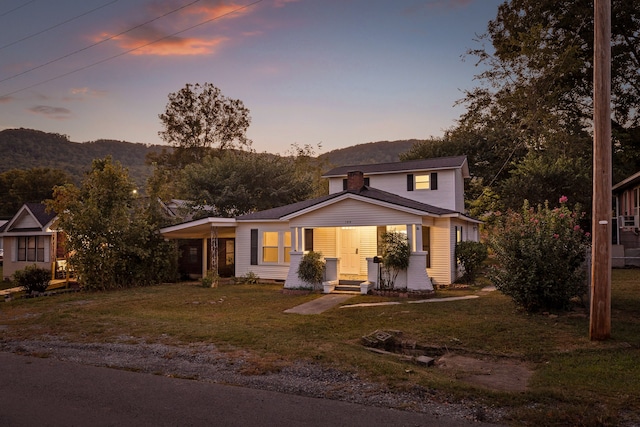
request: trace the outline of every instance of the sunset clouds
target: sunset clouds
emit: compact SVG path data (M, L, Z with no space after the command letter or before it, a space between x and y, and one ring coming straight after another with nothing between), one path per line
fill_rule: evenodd
M461 107L455 106L464 91L470 89L477 67L459 60L496 15L501 0L120 0L83 0L45 1L5 0L25 6L4 16L0 31L0 46L0 72L0 129L28 128L68 135L75 142L109 139L156 144L161 124L157 116L163 112L169 95L188 84L211 82L231 99L240 99L251 112L252 122L247 134L257 151L284 153L295 143L314 145L322 141L323 151L371 141L438 137L458 119ZM0 0L6 12L11 9Z
M196 2L186 7L172 8L171 3L159 5L154 4L149 7L149 12L157 16L163 16L163 18L126 33L113 38L119 47L135 55L162 56L190 56L215 54L224 42L230 41L230 37L219 32L214 23L218 21L235 19L251 13L252 9L245 4L233 2L214 0ZM98 39L108 38L109 34L101 34Z

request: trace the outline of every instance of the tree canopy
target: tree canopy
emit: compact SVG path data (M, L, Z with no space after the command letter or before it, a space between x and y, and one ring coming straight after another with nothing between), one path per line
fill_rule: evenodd
M73 253L71 261L83 285L88 289L97 290L153 284L172 277L171 265L175 257L172 253L172 248L157 233L158 225L151 220L152 216L140 204L134 192L135 186L129 178L126 169L108 157L94 160L91 171L87 174L80 188L72 184L55 187L53 199L47 205L58 214L59 226L69 237L66 241L68 251Z
M211 214L229 217L289 204L309 198L314 192L313 170L308 164L303 156L290 156L286 157L265 153L252 153L232 151L227 151L217 156L207 156L199 163L194 163L184 168L179 185L181 195L192 202L192 207L197 210L201 210L200 215L207 215ZM205 207L214 208L207 211Z
M44 168L21 169L13 169L0 174L0 193L2 196L0 199L0 216L9 217L15 214L24 203L31 202L40 203L53 196L53 187L71 182L71 177L65 172L58 169Z
M251 121L249 111L240 100L228 98L223 95L220 89L209 83L199 84L187 84L177 92L169 94L169 100L164 113L159 115L164 129L157 134L166 142L178 149L176 153L184 164L199 160L207 154L207 150L213 148L221 151L229 149L243 149L251 147L251 142L245 135Z
M499 196L504 207L519 209L526 194L536 193L538 198L556 200L563 195L590 204L583 195L591 183L593 62L593 1L581 2L570 0L508 0L499 6L496 18L489 22L487 32L480 37L481 47L468 52L469 56L475 57L481 70L476 77L477 86L466 92L460 103L466 107L456 126L449 130L441 140L425 141L404 156L404 160L421 157L426 153L467 154L472 172ZM615 183L640 169L640 111L636 108L640 103L640 0L612 0L612 9L612 111L614 147L613 167ZM572 180L571 188L563 187L562 180Z

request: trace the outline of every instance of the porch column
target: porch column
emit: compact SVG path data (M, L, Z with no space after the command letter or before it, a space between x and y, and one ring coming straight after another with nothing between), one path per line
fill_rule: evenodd
M422 252L423 248L423 240L422 225L420 224L416 224L415 227L416 232L415 236L415 240L416 252Z
M202 276L204 279L207 275L207 270L208 250L207 239L205 236L202 240Z
M304 231L302 227L296 227L296 249L294 249L298 252L304 252Z

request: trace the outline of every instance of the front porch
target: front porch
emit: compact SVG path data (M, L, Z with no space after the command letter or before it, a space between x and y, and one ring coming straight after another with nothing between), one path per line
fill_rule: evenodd
M284 288L292 289L309 287L308 283L302 282L297 276L298 266L305 252L302 248L322 253L326 265L323 292L330 293L340 288L340 284L349 283L353 292L357 286L363 295L380 287L380 265L378 256L380 251L380 237L384 232L397 231L406 234L411 252L408 270L400 271L395 281L394 288L415 291L426 291L433 290L433 285L427 273L427 259L428 253L424 250L422 224L408 224L404 225L327 227L315 228L291 227L291 240L290 265ZM306 241L311 238L311 242Z

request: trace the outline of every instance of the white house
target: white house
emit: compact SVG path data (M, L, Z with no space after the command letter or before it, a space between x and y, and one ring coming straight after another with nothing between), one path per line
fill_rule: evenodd
M9 279L15 271L24 269L27 265L34 265L46 269L54 269L57 252L61 251L60 233L51 227L57 217L55 213L47 212L45 205L38 203L27 203L6 223L0 227L0 237L4 242L3 279Z
M460 156L392 163L338 167L322 175L329 180L329 194L318 198L240 216L233 219L208 218L164 228L160 232L167 238L200 239L202 270L205 275L210 250L216 250L218 237L234 238L235 251L233 257L236 277L252 273L261 278L283 281L286 289L308 286L297 278L297 267L305 251L321 252L327 264L327 281L346 279L376 284L378 269L373 259L378 253L378 237L385 231L399 231L407 234L411 250L409 269L396 280L396 287L406 287L410 290L432 290L434 285L452 284L460 274L454 254L456 242L467 240L477 241L479 237L478 226L480 222L464 214L464 179L470 177L466 156Z

